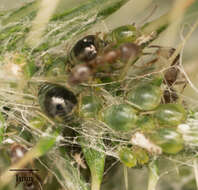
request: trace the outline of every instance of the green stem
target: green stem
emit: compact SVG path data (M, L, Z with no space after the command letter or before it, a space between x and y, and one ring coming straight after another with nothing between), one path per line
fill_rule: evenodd
M123 164L124 174L125 186L125 190L128 190L128 168L124 165Z
M92 175L91 178L92 179L91 184L91 190L100 190L101 182L98 178L98 176L96 175Z
M197 158L194 158L193 163L194 172L195 178L197 188L198 190L198 169Z
M149 165L149 173L148 186L147 190L156 190L156 186L159 178L158 173L158 169L157 164L155 159L154 161L152 161Z

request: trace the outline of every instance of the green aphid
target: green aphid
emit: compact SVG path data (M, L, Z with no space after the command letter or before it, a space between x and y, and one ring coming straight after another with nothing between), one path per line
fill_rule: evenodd
M124 147L119 151L119 157L121 162L126 166L131 168L132 167L136 166L137 162L137 160L134 154L133 153L133 152L130 148Z
M136 146L133 150L133 154L137 160L137 162L139 165L143 165L149 162L149 158L148 154L144 149L137 147Z
M85 117L83 118L88 118L92 117L92 118L97 116L100 109L101 109L102 105L101 106L101 101L98 97L90 95L86 95L88 96L83 96L80 101L79 112L80 112L80 116Z
M104 121L108 126L116 131L121 131L125 132L129 131L134 128L136 127L136 123L137 119L136 110L133 109L130 105L124 104L120 104L118 105L114 105L110 106L102 113L103 115L103 119Z
M156 130L149 134L149 138L156 144L162 148L163 152L170 154L175 154L181 151L184 147L184 142L181 134L179 134L176 130L172 129L162 128L160 128Z
M110 33L105 36L105 40L109 41L110 42L116 42L118 44L129 42L134 42L137 38L139 36L139 32L138 32L136 27L132 25L123 25L125 26L121 26L115 29Z
M160 126L167 126L172 127L176 126L180 124L186 120L186 112L184 108L181 104L163 104L159 106L158 107L154 113L154 117L155 117L157 121Z
M144 82L146 83L142 83L135 88L130 91L127 96L128 100L129 101L138 109L143 111L147 111L155 109L159 104L160 104L162 95L162 91L160 87L160 86L153 85L155 84Z

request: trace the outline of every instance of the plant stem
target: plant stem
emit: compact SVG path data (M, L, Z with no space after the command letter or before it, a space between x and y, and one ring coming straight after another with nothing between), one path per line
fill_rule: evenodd
M128 171L126 170L128 170L126 166L123 165L124 173L125 186L125 190L128 190Z
M92 175L91 179L92 177L91 186L91 190L100 190L100 185L101 183L99 179L98 181L98 176Z
M156 188L157 183L159 178L158 173L158 168L156 162L156 160L152 161L149 165L149 173L148 186L147 190L155 190Z
M197 158L194 158L193 162L193 166L194 170L195 178L197 188L198 190L198 169Z

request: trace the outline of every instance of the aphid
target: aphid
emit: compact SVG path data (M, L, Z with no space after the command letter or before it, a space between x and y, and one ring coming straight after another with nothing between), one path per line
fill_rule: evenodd
M172 86L175 83L177 79L179 74L179 70L177 66L178 66L179 62L179 59L180 55L177 55L175 59L173 61L170 66L171 67L167 69L164 74L164 84L165 82L168 86ZM151 47L158 48L158 51L157 49L156 54L160 57L165 58L163 59L168 59L172 56L175 51L175 48L169 48L158 46L154 45L156 46L149 46Z
M76 96L71 91L64 87L60 85L48 83L44 83L40 88L39 90L38 97L40 106L44 113L50 117L56 120L60 121L68 119L68 118L71 114L77 102Z
M130 148L124 147L119 151L119 157L121 162L125 165L130 168L136 166L137 162L137 158L136 160L135 156Z
M138 56L140 54L141 50L140 46L137 45L133 43L124 43L118 48L110 50L103 52L103 54L96 56L96 58L83 64L80 64L76 66L72 69L71 74L69 77L69 82L72 84L76 84L81 83L86 81L90 78L97 73L98 70L107 70L108 65L110 67L116 66L115 62L119 60L122 62L122 60L125 64L126 62L135 60Z
M172 103L177 101L178 97L178 96L176 92L173 88L169 88L169 89L164 90L163 95L163 102L167 104L168 103Z
M161 100L162 92L160 87L153 84L151 84L147 82L144 83L140 84L136 87L137 88L131 90L128 94L127 98L129 102L130 102L137 108L141 110L142 110L146 111L151 110L155 108L159 105Z
M163 128L159 128L159 129L154 130L149 134L148 135L151 141L161 147L164 153L173 154L175 154L182 150L184 147L184 142L181 134L179 134L176 130L172 129Z
M137 162L139 165L143 165L147 163L148 163L149 159L148 152L147 154L146 150L141 148L137 146L133 146L133 150L132 148L133 154L137 160Z
M172 103L168 104L161 104L160 107L159 105L155 111L154 116L159 124L161 126L165 126L172 127L176 126L180 124L184 121L186 120L186 112L184 108L181 104L175 104Z
M102 114L102 118L103 120L108 126L116 131L126 132L136 127L136 125L137 117L136 112L130 105L126 104L120 104L118 105L114 105L110 106L106 109L104 111Z
M76 43L72 49L71 54L71 56L74 60L86 62L94 59L97 55L99 51L100 46L103 46L103 41L96 35L88 35L81 39Z
M123 25L125 26L121 26L115 29L106 35L104 38L111 43L112 42L116 42L117 44L129 42L134 42L137 38L139 35L139 33L136 27L132 25Z

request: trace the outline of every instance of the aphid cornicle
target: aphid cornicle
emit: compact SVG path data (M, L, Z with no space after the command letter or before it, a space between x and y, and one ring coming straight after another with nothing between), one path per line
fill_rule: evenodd
M44 83L40 88L39 90L38 97L41 108L45 114L54 119L60 121L67 120L70 115L71 115L72 111L77 103L77 100L75 95L71 91L64 87L60 85L48 83Z

